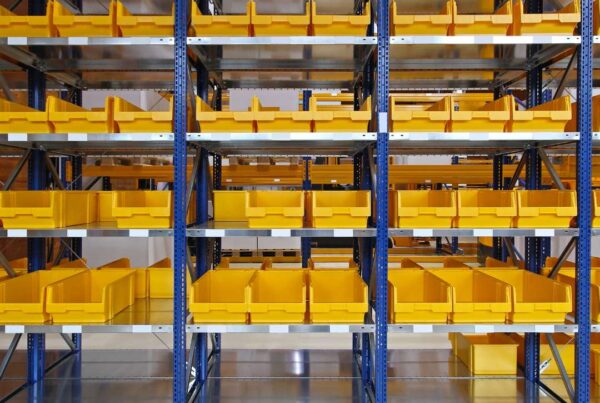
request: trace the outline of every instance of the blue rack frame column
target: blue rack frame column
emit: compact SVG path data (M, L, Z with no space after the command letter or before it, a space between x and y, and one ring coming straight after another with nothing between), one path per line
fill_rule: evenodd
M308 261L311 256L311 237L301 237L301 245L302 267L308 267ZM302 191L310 191L312 187L310 176L310 165L311 161L310 157L303 157L304 175L302 185ZM312 90L303 90L302 106L304 111L308 111L310 107L310 99L312 95Z
M45 369L45 334L29 334L27 336L27 380L30 385L43 380ZM41 111L45 110L46 94L46 79L44 74L33 68L28 68L27 72L28 86L28 102L29 106ZM43 150L33 149L28 164L28 190L45 190L47 185L47 174ZM46 242L44 238L31 238L27 240L28 248L28 273L44 269L46 262L46 253L45 246ZM45 15L46 9L46 0L28 0L28 15ZM34 393L41 392L42 388L31 388ZM31 396L35 399L43 399L41 396Z
M173 151L174 177L174 227L173 231L174 243L174 280L173 345L173 401L177 403L184 403L186 399L187 386L186 373L186 322L187 312L186 289L186 279L187 241L186 237L187 169L187 146L186 142L187 116L187 41L188 1L183 0L174 0L175 14L174 77L174 147Z
M592 31L593 25L592 0L582 0L581 9L581 23L580 27L581 43L578 55L578 88L577 95L578 101L577 116L580 139L577 145L577 162L578 220L579 234L576 247L576 321L578 325L578 331L575 337L575 401L581 403L590 401L590 310L591 222L591 180L592 158L592 109L593 35Z
M377 116L377 173L376 198L377 210L376 233L376 301L375 305L376 315L375 354L375 400L379 403L387 401L387 307L388 237L388 144L389 140L388 125L389 71L389 0L379 0L377 6L377 24L378 28L377 37L377 100L376 104Z

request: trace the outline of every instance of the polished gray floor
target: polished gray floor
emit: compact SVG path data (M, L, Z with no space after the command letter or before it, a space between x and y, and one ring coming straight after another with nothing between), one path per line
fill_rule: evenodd
M221 358L212 368L209 380L203 392L197 399L201 402L368 402L367 397L361 387L360 376L348 351L248 350L223 351ZM43 383L17 391L9 401L78 402L171 402L171 357L169 351L147 350L125 350L121 351L84 351L81 358L71 357L49 371ZM456 360L449 350L397 350L390 353L388 392L389 402L517 402L522 401L526 382L520 378L471 377L464 365ZM4 379L0 383L0 396L6 396L23 385L26 368L26 354L19 350L10 365ZM547 383L565 397L564 389L559 379L546 379ZM61 356L59 352L49 352L47 359L49 365ZM593 396L600 396L600 391L592 380ZM547 396L540 392L540 401L553 401Z

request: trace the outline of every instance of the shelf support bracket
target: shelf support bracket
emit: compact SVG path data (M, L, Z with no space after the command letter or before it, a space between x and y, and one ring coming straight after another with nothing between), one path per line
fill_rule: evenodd
M16 179L29 159L33 150L29 149L25 151L25 152L11 173L9 177L5 183L2 190L7 191L5 190L10 190Z
M555 342L552 334L546 334L546 338L552 353L552 355L558 367L561 379L562 380L570 400L573 402L575 397L574 389L561 357L559 351Z
M577 243L577 239L573 236L559 257L557 261L548 275L548 278L555 279L560 269L563 265L567 259L569 255L573 252Z
M565 70L560 80L553 99L556 99L562 96L563 93L566 86L566 81L567 77L572 70L578 55L578 48L575 48L569 60Z
M16 277L16 273L10 264L10 263L6 257L1 251L0 254L0 264L8 275L8 276L12 278Z
M525 166L528 159L528 153L524 152L510 181L507 186L507 190L510 190L514 188Z
M64 333L60 333L61 338L62 338L70 349L73 352L78 350L77 347L73 341L68 335Z
M13 337L11 342L0 364L0 379L2 379L11 360L22 336L22 334L18 333L13 335Z
M509 256L514 265L518 267L519 265L519 260L516 253L514 246L514 245L505 238L503 238L503 241L507 250Z
M560 177L554 166L550 160L545 150L541 146L537 151L542 161L546 167L554 183L555 183L559 190L564 190L566 189L560 178Z
M50 159L47 152L43 152L46 167L47 167L52 177L54 184L61 190L66 190L64 185L56 169L56 168Z

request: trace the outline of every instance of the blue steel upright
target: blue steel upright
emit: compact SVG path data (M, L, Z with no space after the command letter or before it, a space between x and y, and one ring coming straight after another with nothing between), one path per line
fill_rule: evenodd
M376 301L375 305L376 317L375 350L375 396L376 402L381 403L387 401L387 305L388 291L387 287L388 235L388 148L389 135L388 128L389 66L389 0L380 0L377 4L377 24L378 28L377 37L377 99L376 106L378 127L377 142L377 184L376 188L377 196L376 247Z
M187 386L186 381L186 319L187 315L186 296L186 255L187 241L186 236L187 146L186 142L187 102L187 40L188 4L187 0L174 0L175 24L174 34L175 38L174 53L174 148L173 153L174 175L174 205L173 209L174 221L173 235L174 239L174 274L173 351L173 401L177 403L184 403L186 399Z
M592 111L593 35L592 31L593 23L592 0L581 0L581 23L580 27L581 43L578 56L578 89L577 93L578 103L577 114L580 139L577 145L577 165L578 219L579 235L576 248L576 321L578 325L578 332L575 339L575 401L581 403L590 401L590 308L591 222L591 181L592 159Z

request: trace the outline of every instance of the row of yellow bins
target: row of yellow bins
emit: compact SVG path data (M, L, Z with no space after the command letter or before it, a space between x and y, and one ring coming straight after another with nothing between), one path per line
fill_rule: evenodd
M261 104L259 98L255 96L251 101L251 107L246 111L215 111L200 98L196 97L196 118L199 124L201 132L238 132L242 133L255 132L367 132L372 117L371 102L370 97L365 100L359 110L355 111L344 108L333 108L329 105L320 103L323 98L311 97L308 111L283 111L275 107L266 107Z
M33 134L46 133L113 133L172 132L173 101L171 96L166 97L169 106L168 110L146 111L131 103L119 97L106 97L104 108L86 109L54 96L48 96L45 111L40 111L27 106L0 98L0 133L29 133Z
M520 110L513 96L509 95L490 102L482 101L461 102L461 96L430 97L430 99L415 96L398 95L390 97L390 126L392 132L412 131L441 132L564 132L573 118L570 97L562 97L525 110Z
M392 0L391 5L391 29L392 35L525 35L548 34L573 34L575 29L581 18L579 0L574 0L555 12L533 13L527 13L523 0L509 0L496 10L493 0L477 2L483 6L481 13L475 14L465 13L463 6L460 1L450 0L444 3L438 13L426 14L408 14L408 10L399 14L396 0Z
M0 218L5 229L36 229L59 228L102 222L116 223L116 228L169 228L172 223L172 191L5 191L0 193ZM187 216L190 223L195 219L192 208Z
M592 106L593 110L592 115L592 132L600 132L600 95L592 96ZM574 132L578 131L577 126L577 102L573 102L571 107L573 114L573 119L569 123L565 130ZM598 9L599 14L600 13L600 9Z
M399 228L546 228L559 228L570 227L572 220L577 214L576 192L569 190L492 190L488 189L468 190L401 190L389 192L389 202L390 225ZM595 207L599 195L594 192ZM600 213L600 208L594 207L594 214ZM596 219L594 224L600 224Z
M271 270L210 270L193 283L189 296L189 308L195 323L363 323L368 309L368 288L356 270L297 270L293 269Z
M77 260L70 262L62 262L58 265L34 272L24 274L19 270L19 276L12 278L3 278L0 282L0 323L4 324L17 323L21 324L34 323L101 323L111 319L119 313L133 304L136 298L173 298L173 273L170 260L166 258L148 267L140 268L130 268L130 260L125 258L116 260L94 269L88 268L85 260Z
M371 214L371 195L369 191L345 191L214 191L214 221L219 222L244 222L251 228L301 228L305 226L317 228L363 228L367 226L367 221Z

